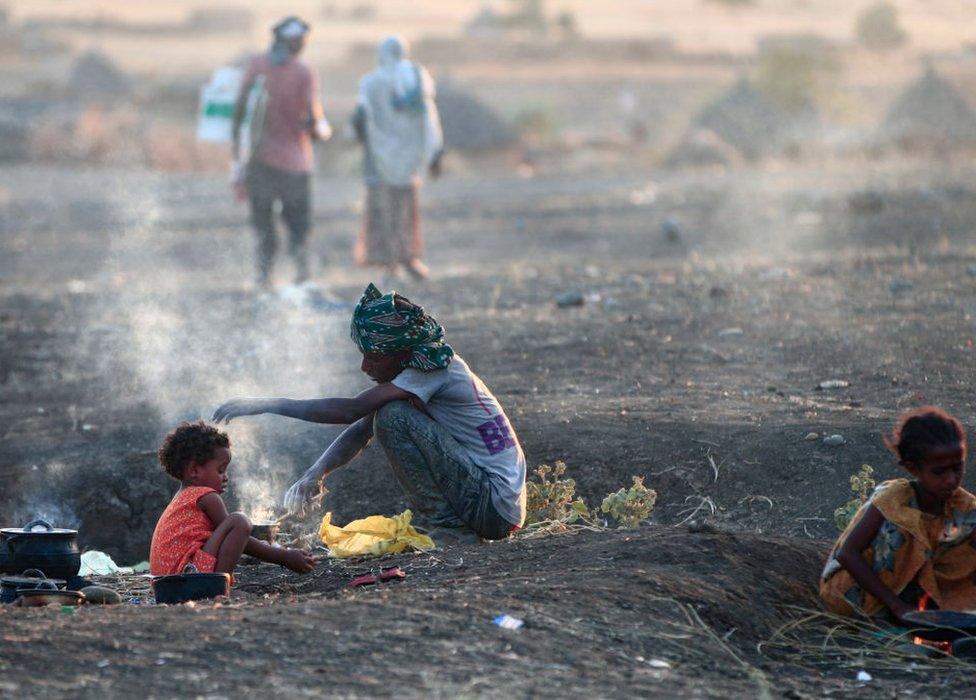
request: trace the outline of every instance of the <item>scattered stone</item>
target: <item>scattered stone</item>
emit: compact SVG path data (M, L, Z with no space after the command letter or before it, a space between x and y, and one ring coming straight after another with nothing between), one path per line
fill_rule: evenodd
M555 301L558 307L563 308L581 306L585 305L585 298L582 292L578 290L569 290L556 296Z
M716 285L711 287L709 294L710 298L715 299L724 299L729 297L729 293L727 289L721 286Z
M672 243L678 243L681 239L681 231L678 222L674 219L669 217L662 222L661 227L662 232L666 241Z
M94 585L85 587L79 591L85 595L87 604L106 605L112 605L121 604L122 600L121 596L115 591L109 588L101 586Z
M847 200L848 208L852 213L865 215L880 213L884 208L884 198L877 192L870 189L865 191L857 192L850 195Z
M792 273L789 269L774 267L764 271L760 275L760 279L767 280L775 280L786 279L792 276Z
M969 265L966 269L967 274L972 277L976 277L976 265Z
M820 435L815 432L811 432L807 434L802 438L806 441L814 441L819 439Z
M826 446L831 446L831 447L844 445L846 442L845 438L839 434L834 434L824 438L822 443Z
M744 335L744 331L738 327L731 327L718 331L718 337L731 337L740 336Z
M689 533L700 534L714 534L718 532L717 528L711 523L706 520L699 520L695 519L687 523L687 530Z
M896 278L889 283L889 289L893 294L898 295L910 291L914 288L914 284L910 281L902 278Z
M825 390L842 388L846 388L850 386L850 382L846 380L832 379L830 380L825 380L820 382L817 387L820 390Z

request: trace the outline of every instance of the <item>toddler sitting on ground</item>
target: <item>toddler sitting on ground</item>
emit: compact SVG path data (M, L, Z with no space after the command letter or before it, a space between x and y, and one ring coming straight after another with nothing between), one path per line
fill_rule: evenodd
M227 434L201 421L194 423L182 423L166 437L159 451L159 459L167 474L181 482L181 486L159 519L152 538L150 553L150 572L156 576L183 573L187 568L202 573L232 573L242 554L246 553L264 561L281 565L302 574L313 570L316 561L309 554L297 549L274 547L251 536L251 524L243 512L228 513L221 496L228 481L227 471L231 460L230 443Z

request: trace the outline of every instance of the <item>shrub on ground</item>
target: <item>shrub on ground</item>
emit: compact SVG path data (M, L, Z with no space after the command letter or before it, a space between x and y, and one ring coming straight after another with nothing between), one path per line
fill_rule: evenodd
M867 502L876 485L873 476L873 468L869 465L863 464L858 472L850 476L850 486L853 496L847 503L835 509L834 516L836 526L839 531L845 530L863 504Z

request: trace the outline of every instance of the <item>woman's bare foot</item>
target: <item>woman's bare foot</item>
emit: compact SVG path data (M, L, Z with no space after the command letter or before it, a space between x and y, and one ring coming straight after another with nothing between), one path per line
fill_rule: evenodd
M420 260L415 258L405 263L406 271L416 280L426 280L429 276L429 268Z

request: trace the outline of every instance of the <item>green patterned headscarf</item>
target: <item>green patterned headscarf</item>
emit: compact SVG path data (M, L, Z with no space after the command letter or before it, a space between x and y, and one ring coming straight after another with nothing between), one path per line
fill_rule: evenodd
M444 329L436 320L425 313L422 307L416 305L394 291L384 295L370 282L353 313L351 328L351 337L363 353L372 352L391 355L410 348L412 354L407 365L422 371L429 371L446 368L454 355L453 349L444 342Z

